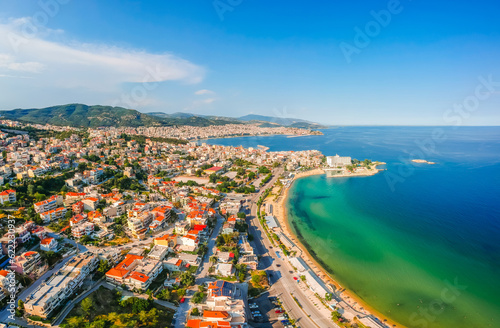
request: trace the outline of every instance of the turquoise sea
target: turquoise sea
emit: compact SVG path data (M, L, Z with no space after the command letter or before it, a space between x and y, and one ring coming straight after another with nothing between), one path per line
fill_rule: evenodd
M338 281L380 312L408 327L500 327L500 127L341 127L322 131L326 135L291 138L284 136L250 137L210 140L206 143L251 147L262 145L270 147L270 151L318 149L326 155L350 156L361 160L366 158L386 162L386 171L370 177L343 178L307 177L295 181L291 188L287 205L287 212L294 231L323 265ZM418 158L434 161L436 165L412 164L410 160Z

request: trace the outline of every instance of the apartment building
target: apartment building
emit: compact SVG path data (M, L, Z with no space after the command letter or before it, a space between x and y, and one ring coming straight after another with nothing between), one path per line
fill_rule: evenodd
M63 197L60 195L55 195L53 196L52 196L48 199L34 204L34 208L36 213L41 213L49 211L58 208L56 207L63 204Z
M72 236L76 238L81 238L86 235L91 235L94 231L94 224L90 222L84 222L84 223L74 226L71 229Z
M125 284L128 288L132 289L137 288L137 289L146 290L152 282L163 270L163 266L161 262L150 258L145 258L139 255L127 254L124 260L106 273L106 280L111 283L117 285Z
M95 197L89 197L82 200L82 201L84 208L84 210L93 211L95 211L98 205L99 201L99 199Z
M5 191L0 192L0 202L3 206L3 204L8 202L11 203L16 202L16 191L10 189Z
M170 248L171 249L175 248L177 245L177 239L178 239L177 235L171 234L165 234L164 236L158 237L154 239L154 244L157 245Z
M49 237L42 240L41 239L40 245L40 249L43 251L56 251L58 247L58 243L56 239L51 237Z
M39 253L34 251L28 251L19 256L15 256L13 265L11 263L11 269L20 274L30 275L40 268L42 261L41 257Z
M76 256L66 263L64 267L62 268L46 282L41 284L35 291L28 296L25 302L25 309L28 314L35 315L45 318L49 317L55 309L61 306L68 297L72 296L83 283L83 280L93 271L97 268L98 262L97 257L89 251Z
M52 221L57 221L55 220L63 219L67 211L67 209L63 207L53 209L40 213L40 217L43 221L44 223L48 223Z
M84 212L84 203L82 201L78 201L72 205L72 210L74 214L80 214Z
M149 225L151 224L153 217L150 212L146 210L142 211L138 211L136 209L132 210L129 210L127 224L128 222L128 227L134 236L139 239L144 238L149 229Z

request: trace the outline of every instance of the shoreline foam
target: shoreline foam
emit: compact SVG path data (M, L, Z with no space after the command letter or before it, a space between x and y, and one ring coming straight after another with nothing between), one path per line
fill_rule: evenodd
M280 224L283 229L283 233L286 235L296 244L300 251L300 255L303 259L317 275L321 279L328 285L334 285L337 290L333 293L341 297L343 301L337 304L341 307L347 312L349 308L353 309L358 312L368 316L372 315L379 319L380 323L389 327L396 327L405 328L405 326L382 314L351 290L345 288L335 279L334 275L327 271L310 252L310 251L302 242L294 232L288 219L286 204L289 191L295 180L306 177L315 175L326 174L322 169L315 169L307 172L301 172L295 175L292 182L282 193L278 198L278 201L272 200L273 208L277 209L278 213L274 213ZM371 176L381 171L381 169L376 169L376 166L386 164L384 163L378 163L374 168L370 174L353 174L333 176L334 177L344 177L367 176Z

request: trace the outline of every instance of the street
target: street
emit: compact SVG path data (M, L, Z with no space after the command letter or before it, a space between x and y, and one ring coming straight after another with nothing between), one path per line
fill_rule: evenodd
M208 270L210 266L209 258L214 254L214 250L216 239L221 229L224 222L224 218L217 214L216 218L217 218L216 224L210 237L207 245L208 249L207 253L200 264L196 278L195 286L202 285L208 281L212 281L215 279L208 277ZM175 322L174 327L179 328L185 327L185 323L191 307L190 300L190 296L196 291L188 289L185 298L185 302L180 304L174 316Z

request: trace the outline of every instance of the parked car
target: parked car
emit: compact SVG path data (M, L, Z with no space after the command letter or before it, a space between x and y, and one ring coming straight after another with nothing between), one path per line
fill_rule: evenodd
M183 298L185 297L181 298L180 303L184 303L185 302L185 298Z
M276 309L275 313L280 314L280 313L284 313L285 312L281 309L277 310Z

